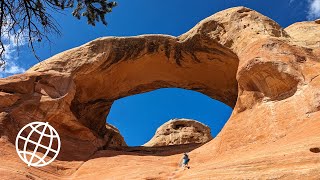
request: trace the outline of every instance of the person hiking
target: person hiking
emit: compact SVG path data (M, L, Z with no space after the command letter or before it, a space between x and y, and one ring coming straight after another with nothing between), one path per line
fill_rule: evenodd
M184 155L182 159L182 164L181 165L184 169L187 168L188 168L189 170L190 166L188 166L188 164L190 160L190 159L187 153L184 153Z

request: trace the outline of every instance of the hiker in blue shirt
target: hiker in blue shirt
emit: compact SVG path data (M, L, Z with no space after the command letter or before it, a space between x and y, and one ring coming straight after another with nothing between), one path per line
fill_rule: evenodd
M182 167L183 167L185 168L183 169L188 168L189 170L190 166L188 166L189 161L190 161L189 157L187 153L184 153L184 155L182 159Z

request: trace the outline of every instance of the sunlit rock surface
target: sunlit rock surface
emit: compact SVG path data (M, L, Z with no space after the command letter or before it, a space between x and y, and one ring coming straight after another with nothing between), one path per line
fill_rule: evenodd
M178 145L185 144L200 143L198 144L209 142L212 138L211 133L209 127L197 121L189 119L172 119L160 126L151 140L147 142L147 143L143 145L149 147L159 146Z

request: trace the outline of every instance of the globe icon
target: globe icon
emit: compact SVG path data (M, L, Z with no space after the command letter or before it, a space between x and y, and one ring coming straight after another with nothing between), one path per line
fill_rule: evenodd
M42 167L47 165L54 161L58 155L60 150L61 145L60 138L56 130L47 122L33 122L24 126L19 132L16 138L16 150L21 160L25 162L28 166L37 167Z

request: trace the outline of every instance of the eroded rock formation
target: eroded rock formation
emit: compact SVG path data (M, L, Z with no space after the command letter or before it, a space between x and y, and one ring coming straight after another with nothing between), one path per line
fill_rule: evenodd
M183 119L174 119L170 120L159 127L156 132L152 139L145 144L143 145L150 147L159 146L178 145L182 144L201 143L205 143L211 140L212 138L211 134L210 129L209 127L197 121L189 119L185 119L181 118Z
M294 24L284 29L272 20L253 10L243 7L236 7L219 12L203 20L188 32L178 37L163 35L148 35L132 37L112 37L100 38L79 47L58 54L36 65L23 74L0 79L0 133L1 137L0 174L2 178L19 179L44 177L48 178L101 179L108 177L117 177L121 179L154 179L159 178L204 179L208 177L231 179L237 178L250 179L319 179L320 169L320 158L315 149L320 145L320 92L320 49L318 44L320 40L320 24L315 22L302 22ZM218 136L213 140L190 153L192 160L191 169L187 171L175 171L181 155L161 156L148 156L134 152L123 154L111 151L101 151L108 141L104 138L107 132L105 120L113 101L123 97L165 87L177 87L199 91L234 108L232 115ZM57 160L49 166L39 169L26 167L16 155L13 144L16 135L20 128L32 121L46 121L59 131L62 141L62 148Z
M106 127L107 131L104 136L104 138L106 141L105 147L103 148L114 147L120 147L127 146L127 145L123 137L120 133L118 129L112 125L110 124L106 124Z

